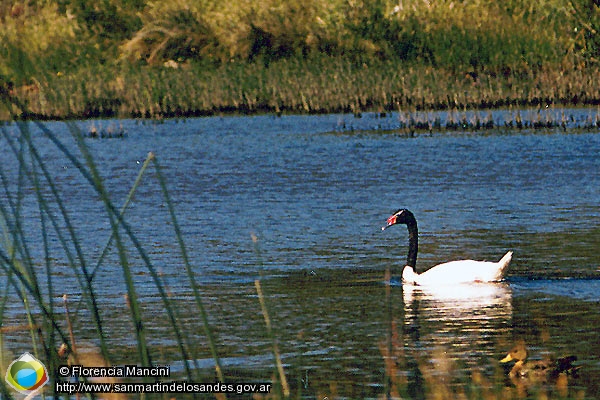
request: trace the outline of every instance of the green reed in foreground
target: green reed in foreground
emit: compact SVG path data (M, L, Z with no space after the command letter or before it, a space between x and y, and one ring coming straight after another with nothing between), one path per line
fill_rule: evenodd
M54 382L57 366L68 362L64 353L69 353L76 363L83 355L76 351L74 340L96 342L99 347L99 362L108 366L117 356L108 343L107 328L113 324L97 293L103 286L111 283L97 279L96 273L103 265L103 260L107 253L115 251L125 282L131 327L138 356L127 361L143 366L151 366L158 349L153 349L146 332L147 320L158 315L143 315L138 297L138 291L131 268L131 251L142 261L144 270L151 276L155 291L163 306L164 317L168 323L188 380L194 381L195 373L190 364L196 360L195 348L188 336L193 329L189 326L183 326L175 303L166 292L165 283L126 218L126 206L141 183L142 174L149 163L153 162L166 202L171 205L160 167L151 153L131 190L124 206L119 211L110 196L81 132L75 124L69 125L75 146L69 146L45 125L37 123L36 127L52 144L55 152L61 154L86 182L104 206L105 216L95 214L94 218L106 218L112 227L101 257L96 262L81 245L80 231L65 204L64 197L55 181L61 177L49 170L32 135L29 124L18 124L18 136L2 126L0 141L6 154L0 173L3 195L0 204L0 219L4 239L0 248L0 275L4 284L0 310L1 339L15 329L30 331L32 353L44 361ZM93 330L71 332L71 323L56 308L55 300L61 289L61 275L56 272L62 269L64 264L69 268L79 287L82 300L74 314L66 312L85 326L91 326ZM188 260L185 256L185 265L201 320L216 367L217 379L223 381L215 340L208 323L208 318ZM23 321L5 315L6 304L13 302L16 297L23 306ZM170 217L181 251L185 255L185 248L173 209L169 205ZM32 237L31 224L37 221L40 225L40 232ZM11 394L1 379L0 386L5 396L11 399ZM37 209L34 213L24 205L33 201ZM64 329L66 323L69 331Z

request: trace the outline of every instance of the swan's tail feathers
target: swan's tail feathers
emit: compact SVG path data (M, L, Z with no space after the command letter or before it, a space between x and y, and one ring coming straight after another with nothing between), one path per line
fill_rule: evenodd
M499 262L500 266L500 272L500 278L502 278L512 259L513 252L512 251L508 251L501 259Z
M508 265L511 261L513 253L513 251L508 251L502 258L499 262L501 264L505 266L509 266Z

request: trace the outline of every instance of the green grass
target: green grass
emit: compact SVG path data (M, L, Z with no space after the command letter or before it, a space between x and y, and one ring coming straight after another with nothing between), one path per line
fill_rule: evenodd
M106 0L91 8L80 0L44 1L4 5L0 10L3 29L0 33L0 97L11 105L0 110L0 119L22 118L35 119L47 118L58 119L106 117L161 117L264 112L313 113L368 110L482 108L549 103L568 105L588 105L600 102L597 86L600 48L595 33L600 26L600 8L591 0L546 0L534 3L518 0L500 3L480 0L467 2L411 0L400 3L391 0L335 1L314 0L298 3L276 0L226 3L184 0L165 2L139 0L125 4L112 0ZM20 102L27 110L13 105Z
M46 77L46 83L19 88L6 96L3 119L11 119L9 112L17 119L53 119L133 117L142 118L187 117L232 113L310 113L415 110L496 108L512 106L566 106L595 105L600 103L600 90L595 83L600 79L600 68L594 67L564 71L546 67L536 71L500 75L488 73L472 74L456 74L449 70L419 65L408 65L391 61L357 65L343 58L322 57L309 61L295 59L275 61L268 67L258 64L227 64L214 69L206 69L195 63L179 69L156 67L135 68L127 66L100 68Z

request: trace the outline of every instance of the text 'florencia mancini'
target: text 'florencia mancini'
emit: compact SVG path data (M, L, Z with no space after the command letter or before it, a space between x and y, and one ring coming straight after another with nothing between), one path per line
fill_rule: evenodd
M160 366L144 367L133 365L102 367L88 367L80 365L73 365L71 366L63 366L59 367L59 375L63 377L71 376L86 377L166 377L170 376L170 366Z

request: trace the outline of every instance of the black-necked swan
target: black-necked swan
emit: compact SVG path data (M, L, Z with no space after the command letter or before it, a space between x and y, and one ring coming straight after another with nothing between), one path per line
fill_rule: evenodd
M407 264L404 268L402 275L402 280L404 283L420 285L442 285L473 282L493 282L502 280L505 272L512 258L512 251L508 251L499 262L492 262L469 260L463 260L453 261L437 265L420 274L416 273L415 270L418 248L418 233L417 222L412 212L406 209L400 209L387 219L387 225L381 228L383 230L397 224L406 224L408 229L409 237L409 247L407 259Z

